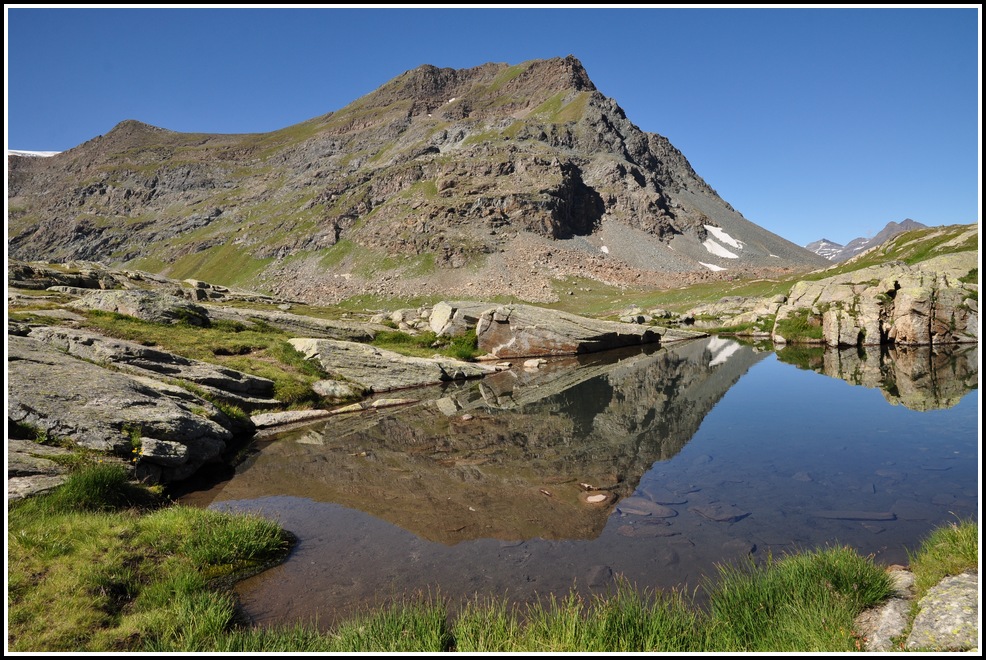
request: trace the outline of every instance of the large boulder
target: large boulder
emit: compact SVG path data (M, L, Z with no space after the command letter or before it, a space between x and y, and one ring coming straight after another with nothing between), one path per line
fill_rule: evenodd
M472 329L476 328L478 322L483 313L498 306L489 302L459 301L452 302L442 301L433 306L429 319L430 328L437 336L460 336Z
M144 289L118 290L94 291L69 304L73 308L83 310L97 310L122 314L150 322L171 324L182 323L198 326L207 326L209 322L208 314L204 308L181 297Z
M289 342L307 357L317 359L326 372L354 384L369 393L381 392L479 377L496 372L495 367L443 358L424 358L404 356L398 353L355 342L307 338L294 338Z
M494 358L515 358L582 354L629 346L675 341L706 336L702 333L637 324L592 319L571 314L522 304L493 306L480 314L476 327L479 350Z

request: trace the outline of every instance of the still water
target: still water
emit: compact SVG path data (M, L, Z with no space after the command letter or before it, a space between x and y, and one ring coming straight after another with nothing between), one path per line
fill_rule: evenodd
M257 441L251 456L226 480L182 497L186 504L268 516L296 535L299 542L286 562L237 585L241 604L257 626L314 622L325 628L355 612L413 594L440 594L454 606L478 595L525 603L550 594L606 592L621 576L642 589L695 589L722 564L838 544L848 545L884 564L902 563L932 529L959 519L978 519L979 492L978 348L887 350L764 349L719 337L671 345L554 360L538 370L513 369L476 381L399 393L415 402L396 407L343 415Z

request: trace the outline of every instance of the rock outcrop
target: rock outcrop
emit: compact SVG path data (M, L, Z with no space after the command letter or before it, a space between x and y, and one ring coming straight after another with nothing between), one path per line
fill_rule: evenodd
M979 336L978 294L978 225L955 225L901 233L881 246L827 271L819 271L797 282L785 293L768 298L727 295L716 302L697 306L678 318L681 323L693 323L698 327L732 329L738 335L772 339L777 344L816 344L834 347L887 345L905 346L977 343Z
M176 381L185 381L193 384L217 399L249 409L279 407L281 403L273 398L275 384L271 380L144 346L133 342L108 338L94 332L65 328L43 326L31 329L27 336L50 345L70 355L140 377ZM224 425L230 427L234 423L226 419Z
M936 257L911 266L901 263L882 264L818 280L798 282L778 310L773 335L774 342L784 343L790 339L801 341L805 339L786 337L785 320L798 318L822 327L821 341L831 346L876 345L886 343L917 345L978 341L978 285L967 284L962 280L978 267L978 252L960 252Z
M7 374L8 380L7 418L11 423L39 431L47 436L67 440L81 447L119 457L132 457L137 460L138 474L153 480L175 480L188 477L203 465L220 459L233 435L232 431L217 422L225 416L208 402L178 388L156 387L156 381L137 378L105 369L84 360L68 355L41 341L28 337L8 336ZM161 447L168 447L167 458L159 456Z
M622 347L654 343L665 343L701 337L706 333L695 332L645 325L598 320L521 304L495 306L480 314L476 323L476 331L479 349L492 358L509 358L570 355L608 350Z
M359 387L368 394L481 377L496 372L496 367L444 358L417 358L359 343L324 339L296 338L289 340L291 344L308 358L318 360L326 372L338 376Z

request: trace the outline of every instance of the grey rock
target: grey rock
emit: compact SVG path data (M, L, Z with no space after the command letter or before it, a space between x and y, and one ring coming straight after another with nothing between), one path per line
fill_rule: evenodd
M978 250L941 255L910 266L901 262L885 263L813 281L800 281L792 288L787 301L777 309L773 337L779 344L788 341L780 332L780 324L786 319L807 313L823 330L822 342L831 346L877 345L890 342L899 345L927 345L978 341L978 310L963 303L979 290L977 286L964 283L960 280L978 265Z
M732 504L714 503L705 505L690 507L689 510L709 520L716 522L726 522L731 523L739 521L749 515L749 512L741 509Z
M51 437L67 439L80 446L120 456L129 456L131 452L129 433L137 429L142 436L181 443L188 448L188 462L179 468L163 466L162 477L168 481L187 477L203 464L218 459L233 436L229 430L195 412L210 405L200 400L198 406L173 398L122 373L111 371L61 352L33 338L8 336L8 391L7 412L9 421L30 425L42 430Z
M365 390L358 386L344 381L334 380L322 380L314 383L312 386L313 391L320 396L330 399L340 400L354 398L365 394Z
M967 572L960 575L947 577L931 589L918 603L919 611L905 645L908 650L952 651L978 648L979 614L978 573Z
M592 319L571 314L522 304L497 306L482 313L476 327L479 350L494 358L511 358L581 354L628 346L674 341L705 336L701 333L649 326Z
M63 484L67 478L67 475L33 475L29 476L12 477L7 479L7 495L8 501L17 500L49 492L54 489Z
M189 452L187 447L181 443L150 438L141 437L140 456L162 466L174 467L185 464L188 460L188 456Z
M324 319L279 311L261 310L221 306L207 306L207 313L211 319L232 321L244 323L248 328L260 321L297 336L338 340L368 342L373 340L378 332L393 330L379 322L360 322Z
M876 608L871 608L865 611L856 619L855 626L856 631L864 638L865 650L882 652L896 650L893 645L893 638L900 636L907 627L910 602L901 598L892 598L881 606Z
M864 640L864 650L875 652L898 651L966 651L978 649L978 574L974 571L944 578L917 603L917 614L911 623L915 576L911 571L898 567L891 567L888 572L894 584L896 595L880 605L862 612L854 621L854 629ZM900 642L909 625L912 629L902 647Z
M383 392L411 387L435 384L460 379L481 377L496 372L495 367L443 358L424 358L410 357L364 344L326 339L297 338L289 340L291 344L308 358L318 360L327 373L339 376L369 392Z
M175 354L128 341L108 338L93 332L54 326L43 326L32 329L29 336L39 340L69 354L99 364L106 364L136 376L148 376L158 379L170 379L194 383L220 399L239 404L248 404L250 408L276 406L280 403L272 398L274 386L273 381L216 365L186 358Z
M459 336L471 329L475 328L482 314L497 305L492 303L465 301L455 301L451 302L443 301L433 306L429 319L429 325L432 331L441 336Z
M124 290L93 291L68 305L73 308L83 310L98 310L122 314L151 322L173 324L183 322L193 325L204 326L208 325L208 314L205 309L182 298L155 291L141 289Z
M258 414L251 417L252 422L257 429L264 429L301 422L306 422L324 418L331 416L335 412L326 410L300 410L296 411L270 412Z
M68 449L43 445L33 441L20 439L7 439L7 471L8 477L24 477L34 475L56 475L66 473L66 468L51 458L62 456L69 456L72 452Z
M651 516L659 518L667 518L676 516L677 512L671 508L641 497L633 496L619 502L617 506L617 510L625 514L645 516Z

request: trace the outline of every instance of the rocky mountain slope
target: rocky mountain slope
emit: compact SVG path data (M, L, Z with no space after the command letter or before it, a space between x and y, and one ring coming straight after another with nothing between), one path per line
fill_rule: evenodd
M857 237L844 246L824 238L804 246L809 250L833 262L840 262L845 261L865 251L882 244L894 237L904 232L915 229L925 228L927 226L908 218L900 223L890 222L879 232L871 238Z
M679 284L747 273L805 270L826 265L827 260L752 223L718 196L665 137L635 127L615 101L599 93L579 61L571 56L511 65L489 63L462 71L425 65L409 71L337 111L271 133L239 135L177 133L130 120L79 146L47 158L8 157L8 240L10 257L31 260L92 260L184 278L193 277L317 303L330 303L357 294L483 296L511 295L534 303L555 300L554 281L579 277L614 284Z

